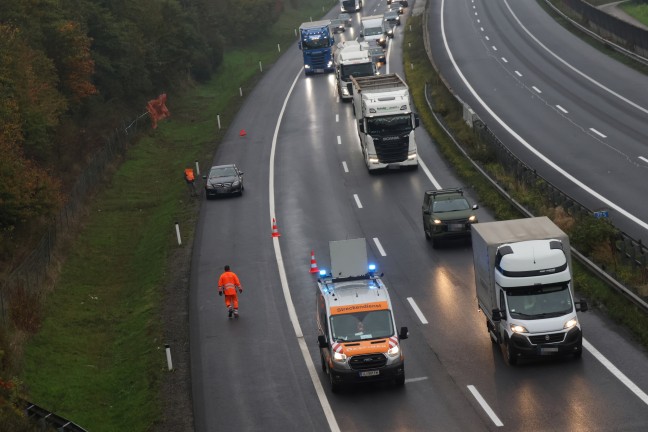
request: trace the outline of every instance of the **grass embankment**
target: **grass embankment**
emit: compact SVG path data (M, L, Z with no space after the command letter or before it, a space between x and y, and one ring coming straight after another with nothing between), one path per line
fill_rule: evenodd
M643 24L648 26L648 4L639 4L627 2L619 5L624 11L639 21Z
M451 162L464 184L471 185L479 197L479 201L482 207L491 209L497 219L508 219L522 217L497 191L488 184L464 157L451 140L439 126L428 108L425 98L425 82L430 84L434 111L443 116L444 120L458 140L472 148L474 159L479 152L486 153L483 143L476 142L476 137L462 119L462 107L445 86L429 61L423 43L422 16L409 18L407 29L412 29L405 32L404 51L403 55L407 80L412 92L422 123L438 145L445 158ZM578 263L574 261L574 285L576 290L589 301L590 305L605 311L611 318L630 329L643 346L648 347L648 316L626 299L589 272ZM508 176L504 169L499 169L491 163L490 168L497 173L498 182L506 184L505 188L518 202L525 203L538 199L543 193L518 183L515 178ZM556 208L547 208L544 214L555 220L559 217L564 219L570 217ZM574 232L579 233L577 221L569 221L574 224ZM413 70L409 64L414 64Z
M170 252L177 247L174 228L174 221L194 220L198 205L196 200L190 200L181 173L197 159L203 167L207 167L224 132L217 129L216 113L220 113L223 128L228 124L240 105L239 86L249 90L259 72L258 61L262 62L264 69L278 57L277 42L286 47L295 40L293 29L311 16L321 16L323 6L327 11L332 5L332 1L306 0L300 10L291 9L288 3L280 22L275 25L272 35L263 35L255 45L226 53L223 67L210 83L193 88L183 95L170 96L168 104L172 117L137 142L105 188L88 207L89 214L79 235L72 245L53 292L47 296L42 328L25 347L22 380L28 388L30 400L93 431L148 431L161 414L160 385L166 371L163 335L162 297ZM192 235L190 226L183 226L183 236Z

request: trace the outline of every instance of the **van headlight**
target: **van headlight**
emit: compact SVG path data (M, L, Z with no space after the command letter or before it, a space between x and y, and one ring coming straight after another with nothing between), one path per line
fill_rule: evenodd
M342 353L334 352L333 355L333 359L337 362L343 363L346 362L347 357L346 355Z
M511 330L515 333L528 333L528 330L523 326L516 324L511 324L510 326Z
M475 215L471 215L468 220L470 221L468 222L475 222L477 221L477 217Z
M577 325L578 323L578 322L577 318L572 318L565 323L563 327L565 329L569 329Z
M395 357L399 355L400 351L400 349L398 345L396 345L388 350L387 352L388 356L393 357Z

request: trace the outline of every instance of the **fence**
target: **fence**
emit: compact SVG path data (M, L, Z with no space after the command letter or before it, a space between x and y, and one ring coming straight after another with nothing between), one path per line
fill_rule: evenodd
M36 247L22 263L7 276L0 286L0 322L4 325L8 324L9 314L12 297L20 294L23 298L34 299L40 296L40 288L43 284L56 247L62 235L66 233L75 223L80 214L83 202L89 192L100 183L107 167L119 157L123 156L131 140L135 138L143 125L150 127L147 114L143 114L129 124L125 123L105 138L105 145L93 157L89 164L80 175L71 191L65 206L59 211Z
M587 215L596 216L594 212L553 185L514 155L498 137L479 118L470 107L455 94L435 65L429 44L428 25L428 14L424 14L424 20L423 24L425 48L429 59L435 68L441 80L462 106L465 120L469 123L480 142L486 144L489 154L493 154L499 164L506 168L506 172L512 173L518 183L523 184L531 188L541 188L542 195L548 197L554 206L561 206L574 216L583 216ZM592 272L643 310L648 313L648 302L634 290L627 287L617 280L613 274L609 274L582 254L572 248L573 255ZM619 239L615 243L617 250L646 275L648 271L647 259L648 255L648 249L642 243L618 229ZM486 171L483 167L472 159L462 145L453 138L457 147L481 174L510 202L524 214L528 216L533 216L533 212L523 206L513 199ZM433 111L429 96L429 92L426 85L425 94L428 105L436 120L444 129L449 136L454 136L445 125L442 118Z

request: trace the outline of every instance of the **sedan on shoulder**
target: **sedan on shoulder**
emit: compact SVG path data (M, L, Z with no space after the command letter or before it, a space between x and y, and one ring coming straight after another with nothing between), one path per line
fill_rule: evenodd
M208 174L203 176L205 183L205 191L207 199L222 195L242 195L244 190L243 179L243 172L239 170L235 164L212 166Z

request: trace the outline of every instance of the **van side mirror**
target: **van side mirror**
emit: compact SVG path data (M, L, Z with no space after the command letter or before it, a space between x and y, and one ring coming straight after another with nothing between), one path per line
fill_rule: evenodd
M502 313L500 309L496 308L495 307L492 311L492 319L494 322L498 322L502 320Z
M399 334L399 339L403 340L408 338L409 336L408 328L406 327L401 327Z
M472 207L473 210L475 210L479 209L479 206L476 204L475 203Z
M318 338L318 342L319 348L327 348L328 346L328 344L324 335L319 335Z
M575 303L576 305L576 310L581 312L585 312L589 310L587 302L585 300L581 300L581 301Z

